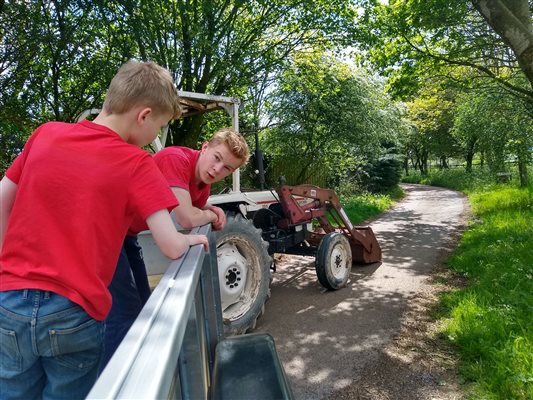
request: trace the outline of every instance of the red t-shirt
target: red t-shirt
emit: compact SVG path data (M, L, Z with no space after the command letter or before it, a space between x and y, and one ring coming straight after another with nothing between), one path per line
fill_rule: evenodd
M170 210L176 206L176 199L151 157L146 151L127 143L112 129L87 121L74 124L53 122L42 125L33 133L22 152L7 171L6 176L18 185L16 197L10 217L0 257L0 290L38 289L51 291L64 296L83 307L87 313L97 320L104 320L111 306L111 297L107 288L112 278L124 237L135 215L139 214L144 219L160 209Z
M200 151L184 147L176 146L172 146L163 149L155 154L153 158L155 162L171 187L178 187L188 191L191 197L192 205L201 209L206 205L210 192L210 185L204 184L197 185L195 179L195 170ZM130 230L129 234L134 235L143 230L148 229L144 221L136 218Z
M164 149L156 153L153 157L157 165L171 187L178 187L189 191L191 197L192 205L201 209L206 205L210 192L210 185L202 183L197 185L195 179L195 170L200 151L191 149L186 147L172 146Z

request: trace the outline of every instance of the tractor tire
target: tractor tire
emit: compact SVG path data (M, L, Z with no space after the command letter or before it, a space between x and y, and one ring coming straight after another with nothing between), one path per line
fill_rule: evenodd
M225 334L230 335L242 334L255 329L257 319L264 313L265 303L270 296L271 268L272 260L268 253L268 243L262 239L261 231L253 226L252 221L243 218L240 214L236 215L227 215L226 225L223 230L214 232L217 249L217 256L221 301Z
M347 285L352 265L352 257L350 244L348 240L343 234L336 232L332 232L325 235L320 242L316 255L315 266L317 276L320 283L326 288L332 290L337 290Z

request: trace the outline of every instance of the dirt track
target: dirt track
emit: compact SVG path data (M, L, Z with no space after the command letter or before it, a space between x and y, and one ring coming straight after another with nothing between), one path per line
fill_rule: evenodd
M390 356L386 351L400 335L407 316L417 322L415 306L428 290L427 280L462 229L468 212L467 201L461 194L450 190L418 185L404 185L408 196L393 209L371 223L383 251L383 263L353 268L348 286L338 291L325 291L316 280L313 259L295 256L283 256L278 260L272 288L272 297L267 304L265 316L259 320L256 331L266 331L273 335L296 399L329 399L388 398L392 399L455 398L455 394L442 398L439 390L435 388L435 396L426 397L432 386L439 387L438 378L428 372L426 376L421 376L420 384L426 383L430 387L417 393L399 382L384 396L361 396L360 386L369 373L376 374ZM400 366L388 372L390 380L403 379Z

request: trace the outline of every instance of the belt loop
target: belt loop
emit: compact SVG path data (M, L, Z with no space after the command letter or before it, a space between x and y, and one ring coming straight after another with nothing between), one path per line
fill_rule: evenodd
M23 299L27 299L28 297L28 289L24 289L22 292L22 297Z
M44 299L46 300L50 299L50 291L45 291L44 294Z

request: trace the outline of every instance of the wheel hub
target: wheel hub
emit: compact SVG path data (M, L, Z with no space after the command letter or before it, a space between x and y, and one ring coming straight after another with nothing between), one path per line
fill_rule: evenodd
M346 255L341 246L336 246L333 250L331 256L331 271L333 275L337 278L342 278L345 273L345 269L349 266L347 266L345 261L346 259Z
M222 307L223 310L239 301L239 299L244 289L247 275L246 259L242 255L234 244L230 243L225 243L217 249L217 256L220 287Z

